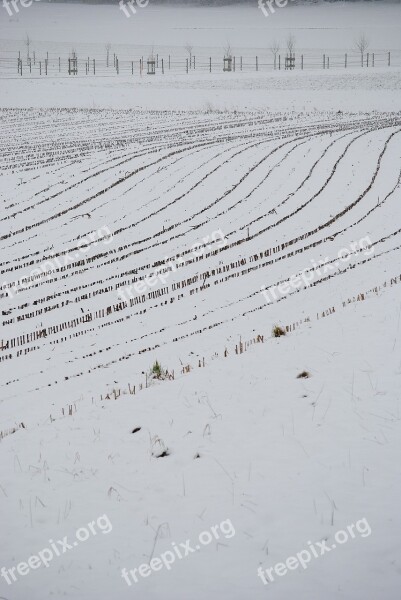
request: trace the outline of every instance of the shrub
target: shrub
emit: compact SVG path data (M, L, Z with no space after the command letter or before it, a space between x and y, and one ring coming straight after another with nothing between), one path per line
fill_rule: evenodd
M286 334L285 330L279 326L277 325L275 325L272 330L272 336L276 338L278 337L285 336Z
M151 370L151 374L156 378L160 379L162 375L162 369L160 363L156 360Z
M169 374L167 370L162 367L160 363L156 360L153 365L150 371L150 378L159 380L163 380L169 378Z

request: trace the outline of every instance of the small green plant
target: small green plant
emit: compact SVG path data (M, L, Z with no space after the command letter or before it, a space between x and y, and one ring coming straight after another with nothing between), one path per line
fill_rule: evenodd
M156 360L153 365L150 371L150 377L154 379L161 380L167 379L169 378L169 374L167 370L162 367L160 363Z
M300 378L307 378L311 377L310 373L307 371L302 371L301 373L297 375L298 380Z
M276 338L287 335L286 334L286 333L284 330L284 329L277 325L275 325L272 330L272 336Z
M154 364L153 365L151 372L154 377L160 379L162 376L162 369L160 363L156 360Z

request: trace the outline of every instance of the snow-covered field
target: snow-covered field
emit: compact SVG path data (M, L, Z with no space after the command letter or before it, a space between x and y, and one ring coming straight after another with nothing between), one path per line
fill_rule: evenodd
M400 65L389 68L268 73L198 73L106 78L16 78L2 81L0 95L1 390L0 495L2 531L0 597L18 600L132 598L183 600L265 598L399 599L400 579L401 334L400 218L401 148ZM157 34L163 48L179 47L192 34L195 45L218 48L225 23L239 48L261 48L262 15L253 9L147 9L128 21L113 7L50 6L38 3L2 27L0 51L16 52L27 27L36 44L73 45L84 53L84 44L128 44L127 22L136 27L138 48ZM376 49L399 51L398 6L355 5L292 7L274 16L283 36L294 28L302 47L322 49L322 35L327 35L327 49L348 49L361 27L376 37ZM157 381L149 372L157 360L169 375ZM84 40L92 14L100 29ZM275 300L269 303L262 291L274 287ZM273 326L280 325L287 335L273 338ZM346 28L346 15L356 17L358 25ZM318 31L301 38L308 22ZM265 19L268 34L274 21Z

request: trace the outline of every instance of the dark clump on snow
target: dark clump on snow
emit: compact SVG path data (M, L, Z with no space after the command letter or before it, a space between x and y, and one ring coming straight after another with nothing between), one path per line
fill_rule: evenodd
M164 450L161 454L156 455L156 459L157 458L165 457L170 455L170 453L168 449Z
M310 378L311 376L309 372L307 371L302 371L301 373L297 375L297 377L298 379L303 378Z
M279 337L284 336L286 335L286 331L285 333L284 329L277 325L275 325L272 330L272 336L276 338Z

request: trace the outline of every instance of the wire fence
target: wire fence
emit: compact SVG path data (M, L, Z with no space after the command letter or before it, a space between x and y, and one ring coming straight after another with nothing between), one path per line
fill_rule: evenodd
M238 73L267 72L287 70L321 70L362 68L366 69L396 67L401 66L401 52L378 51L360 54L355 52L333 53L328 54L315 51L310 51L291 54L285 53L252 55L208 56L206 54L185 56L155 53L147 57L136 52L119 55L111 52L85 56L73 52L63 56L47 52L37 52L33 50L28 52L19 51L10 56L0 56L0 78L31 77L117 76L122 75L143 76L162 76L167 74L214 73Z

